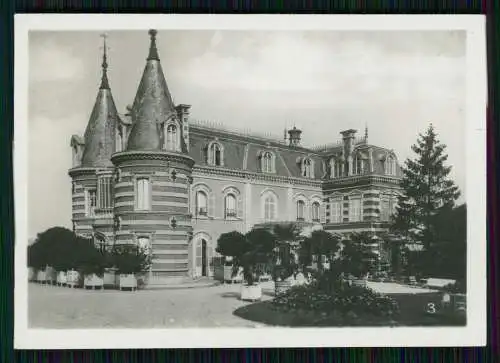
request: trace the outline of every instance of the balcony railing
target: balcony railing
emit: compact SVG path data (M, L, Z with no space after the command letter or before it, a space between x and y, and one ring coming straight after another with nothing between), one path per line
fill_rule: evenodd
M237 213L235 209L226 209L225 214L225 215L227 219L228 217L233 218L237 217Z
M301 222L305 221L305 218L303 217L297 217L296 220Z
M207 216L207 209L205 208L198 208L197 213L198 216Z

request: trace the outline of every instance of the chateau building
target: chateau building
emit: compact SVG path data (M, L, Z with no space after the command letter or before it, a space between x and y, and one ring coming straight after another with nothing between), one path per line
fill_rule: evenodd
M389 218L395 209L401 175L396 156L390 149L369 144L367 129L363 137L356 137L356 130L342 131L340 140L334 144L308 148L301 146L301 130L294 127L286 131L283 140L229 129L218 125L192 120L189 116L190 105L174 104L164 76L156 43L156 30L149 30L150 45L145 67L134 101L125 114L118 113L108 79L106 50L104 46L101 84L84 136L72 135L73 167L68 171L72 181L72 211L73 229L77 234L94 238L107 245L133 243L149 248L154 258L148 280L151 284L189 277L213 276L212 262L218 237L223 233L236 230L244 233L261 223L295 221L307 226L318 226L333 233L346 233L365 230L376 233L387 229Z

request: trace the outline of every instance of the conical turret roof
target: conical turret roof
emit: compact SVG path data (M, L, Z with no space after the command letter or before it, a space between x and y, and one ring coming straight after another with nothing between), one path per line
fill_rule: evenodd
M127 150L134 151L150 151L161 150L161 135L160 127L161 123L175 113L175 107L164 76L160 61L156 44L156 30L150 30L151 42L147 61L134 101L132 108L132 117L133 123L128 141Z
M107 74L107 66L106 44L104 41L104 52L102 66L102 76L100 86L92 112L90 116L84 136L85 146L82 158L82 167L110 167L114 165L111 162L111 156L114 151L115 133L116 126L119 121L119 117L109 85Z

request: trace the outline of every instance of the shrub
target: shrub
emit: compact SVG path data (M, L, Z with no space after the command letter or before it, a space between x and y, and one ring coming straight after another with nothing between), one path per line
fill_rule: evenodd
M393 316L399 314L399 307L396 301L389 297L376 293L370 289L357 286L352 286L334 274L324 274L308 285L299 286L293 287L288 291L273 300L273 304L277 307L286 310L307 310L328 315L336 313L340 313L344 316L352 315L361 316L371 315L378 316Z

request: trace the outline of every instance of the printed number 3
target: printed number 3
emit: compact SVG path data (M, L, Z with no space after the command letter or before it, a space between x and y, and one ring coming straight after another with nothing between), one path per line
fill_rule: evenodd
M432 314L436 313L436 308L434 303L428 303L427 306L426 312L427 310L427 312Z

